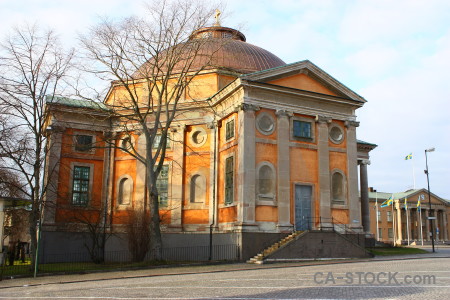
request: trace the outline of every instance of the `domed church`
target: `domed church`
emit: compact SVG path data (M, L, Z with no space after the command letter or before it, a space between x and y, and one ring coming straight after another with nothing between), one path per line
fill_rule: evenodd
M234 259L246 259L293 232L317 230L328 228L364 233L369 231L368 193L362 193L360 201L358 189L358 164L360 165L361 191L367 191L367 166L370 152L376 145L358 141L356 135L356 111L367 101L308 60L287 64L273 53L247 42L241 31L217 25L196 30L190 37L191 41L207 39L190 68L194 70L205 65L208 58L208 67L198 73L179 113L170 127L164 165L158 180L159 201L163 242L164 248L199 247L211 245L235 245L238 250ZM106 242L106 251L126 251L127 244L121 235L125 235L131 209L144 201L144 167L138 160L117 148L104 146L90 147L91 144L100 143L108 132L117 132L117 143L133 142L138 149L143 140L138 133L131 140L121 140L118 128L103 112L106 107L113 107L120 97L120 85L113 82L103 104L59 97L48 103L48 123L52 129L47 168L48 179L54 189L47 192L45 215L42 231L42 253L70 253L83 252L87 231L86 222L68 216L88 212L88 221L102 227L105 233L111 234ZM134 75L138 79L140 71L148 67L145 63Z

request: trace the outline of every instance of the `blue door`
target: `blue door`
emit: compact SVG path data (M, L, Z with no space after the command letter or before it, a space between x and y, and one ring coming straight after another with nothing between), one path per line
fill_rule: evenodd
M312 186L306 185L295 185L295 220L296 230L306 230L311 229L311 204L312 190Z

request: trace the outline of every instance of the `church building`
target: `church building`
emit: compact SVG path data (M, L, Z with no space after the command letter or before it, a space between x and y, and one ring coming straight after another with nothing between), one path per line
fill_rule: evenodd
M340 224L356 232L369 232L367 192L360 201L358 189L358 165L360 165L361 189L367 191L367 174L368 152L377 146L357 140L356 110L364 105L366 100L307 59L288 64L268 51L246 42L245 35L236 30L218 25L196 30L190 39L208 38L227 39L220 50L209 54L213 56L213 65L196 75L196 98L204 101L188 101L179 107L184 110L172 123L168 137L165 163L158 180L163 248L192 245L207 245L211 229L214 244L235 244L241 247L240 257L244 259L254 255L263 248L293 231L314 229ZM110 120L108 111L121 94L120 86L113 82L103 104L54 96L47 104L47 122L49 130L46 177L52 188L48 189L42 229L43 253L66 253L83 251L83 240L79 238L83 221L98 223L109 232L125 233L130 211L144 202L145 177L143 165L129 154L104 142L107 137L113 136L117 144L131 142L138 150L144 141L143 136L136 132L131 140L122 139L120 127ZM126 249L126 243L114 237L107 241L107 251Z

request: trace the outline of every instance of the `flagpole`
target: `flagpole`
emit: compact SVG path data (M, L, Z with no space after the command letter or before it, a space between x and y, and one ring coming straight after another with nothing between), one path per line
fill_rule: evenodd
M377 193L376 191L376 205L375 203L376 211L376 238L378 242L379 240L379 223L378 210Z
M417 188L416 187L415 174L414 162L414 159L410 159L412 160L413 176L413 189Z
M395 225L394 208L394 200L392 200L391 210L392 216L393 235L393 245L396 246L396 234Z

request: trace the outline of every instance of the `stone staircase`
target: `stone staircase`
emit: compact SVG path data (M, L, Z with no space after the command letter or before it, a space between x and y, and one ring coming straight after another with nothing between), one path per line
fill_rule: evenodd
M296 231L289 235L265 249L260 253L251 258L247 261L247 263L258 264L263 264L265 258L282 248L294 240L301 235L302 235L307 232L305 231Z

